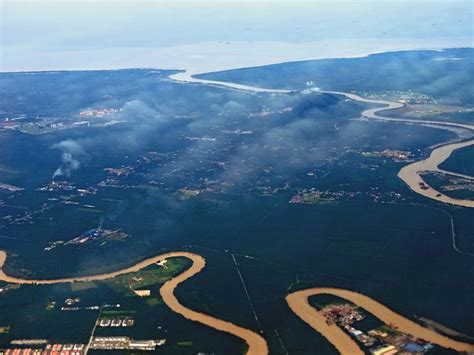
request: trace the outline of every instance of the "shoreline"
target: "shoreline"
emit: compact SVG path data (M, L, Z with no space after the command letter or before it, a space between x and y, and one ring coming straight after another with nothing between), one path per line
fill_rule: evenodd
M268 354L268 346L265 339L260 335L253 331L203 313L198 312L190 309L181 304L174 293L176 288L182 283L188 279L193 277L204 269L206 263L204 258L198 254L187 252L170 252L148 258L129 267L112 272L100 274L77 277L53 279L24 279L9 276L3 272L3 267L7 258L7 253L0 249L0 281L4 281L10 283L32 285L39 285L107 280L122 275L138 271L146 267L167 259L175 257L183 257L192 261L191 267L167 281L160 287L160 294L165 304L174 312L189 320L197 322L220 331L228 333L240 338L247 344L248 348L247 355L264 355Z
M211 41L153 48L143 47L117 47L88 51L68 52L60 53L63 62L73 64L37 67L12 65L6 64L0 68L0 74L76 71L124 70L131 69L170 70L182 70L195 75L254 67L258 67L288 63L332 59L350 59L365 58L369 56L387 53L415 51L436 51L441 53L446 50L474 48L471 38L462 38L457 40L442 38L438 38L431 43L420 42L401 41L394 39L381 48L379 40L370 39L360 40L356 49L347 47L347 42L343 39L330 41L335 47L328 47L325 41L306 42L296 43L280 41L259 41L255 42L235 41L227 43ZM48 59L48 53L42 53L41 62L45 63L58 61ZM8 49L25 56L24 49L13 46ZM110 56L121 58L122 63L110 64ZM147 58L145 61L136 58ZM53 54L58 57L58 52Z
M198 66L195 61L188 62L184 65L177 65L173 64L175 69L168 65L161 65L159 69L154 69L156 65L127 66L131 70L140 68L154 70L183 70L178 68L188 68L181 72L169 75L170 79L180 83L196 83L254 92L265 92L277 94L283 94L293 92L297 90L270 89L235 83L197 78L194 75L253 67L258 67L284 63L328 59L353 58L364 58L371 55L395 52L427 50L442 52L450 49L473 48L470 43L443 45L407 45L393 44L383 49L367 48L356 53L348 53L339 49L338 53L331 52L321 55L309 55L305 52L305 57L298 57L299 53L293 58L280 58L276 61L274 56L259 58L256 63L244 57L234 57L230 56L233 60L226 59L219 67L216 63L221 61L213 60L214 67ZM474 177L455 173L439 169L439 165L444 161L457 149L457 145L445 142L433 149L429 157L421 161L412 163L402 168L397 175L415 193L439 202L463 207L474 208L474 200L462 199L450 197L431 187L423 179L420 173L431 171L470 179ZM352 93L322 90L318 92L344 96L349 99L366 103L372 103L384 105L384 107L365 110L360 114L364 117L389 122L424 125L442 129L448 127L467 129L474 132L474 126L465 124L424 120L402 119L392 118L376 115L380 112L400 108L405 106L398 102L366 99ZM178 47L184 57L191 56L187 51L195 47L203 46L204 50L215 49L209 53L216 57L231 53L215 51L216 48L224 48L221 43L205 42ZM60 71L69 71L82 70L69 68L42 70L31 70L5 71L0 67L0 74L55 72ZM256 42L251 46L263 46L271 44L283 46L292 44L282 42ZM96 70L122 70L127 67L120 66L108 69L84 68L83 71ZM443 152L447 149L451 151L444 160L439 160L439 150ZM242 42L232 42L233 46L249 45ZM423 167L435 168L431 170L419 170ZM171 47L164 49L167 54ZM303 43L298 45L308 45L311 43ZM202 61L209 57L202 56ZM194 53L191 57L197 57Z
M474 353L474 344L470 344L455 340L424 327L413 321L393 311L384 305L373 299L360 293L343 289L324 287L316 287L293 292L286 296L287 303L294 313L302 320L328 340L342 354L362 354L364 353L358 345L351 337L335 324L328 325L323 314L310 305L308 300L312 295L328 294L340 297L353 303L367 311L388 325L390 325L397 330L415 337L443 347L453 349L459 352Z

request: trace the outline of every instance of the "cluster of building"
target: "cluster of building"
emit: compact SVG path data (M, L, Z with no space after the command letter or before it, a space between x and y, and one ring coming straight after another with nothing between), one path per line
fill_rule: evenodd
M123 166L119 168L113 168L111 167L107 168L103 168L105 169L103 170L109 174L114 175L119 177L122 176L127 176L134 171L134 168L131 166Z
M322 311L326 317L326 323L330 325L335 323L342 328L366 347L368 348L372 347L378 343L377 339L366 334L362 331L354 327L354 323L358 322L366 318L365 314L361 313L357 307L351 304L332 304L323 308Z
M129 235L119 230L111 230L103 229L100 227L96 229L91 229L84 232L79 236L72 239L68 241L63 241L61 240L57 241L49 242L48 246L44 248L45 251L49 251L63 245L65 246L70 245L81 245L91 241L98 240L104 238L108 238L121 239L125 238Z
M52 180L51 182L37 189L39 191L55 192L58 191L73 191L77 189L77 188L73 183L66 181L58 181Z
M397 331L385 325L377 327L366 332L360 329L357 323L366 318L366 315L360 311L359 307L352 304L331 304L326 306L321 311L326 315L326 321L328 325L335 323L362 344L367 351L374 355L392 355L400 353L409 354L422 354L432 349L434 345L419 340L415 340L408 335Z
M434 348L433 345L419 340L415 341L407 335L402 333L392 331L388 332L382 327L368 331L369 336L379 339L383 343L376 348L370 350L373 355L392 355L401 353L410 354L423 354Z
M310 189L305 189L299 192L290 199L289 203L300 204L330 204L344 197L347 198L352 198L356 196L355 192L342 191L332 192L328 190L324 191L317 190L317 189L312 188Z
M76 191L80 196L89 195L94 195L97 193L98 189L92 186L85 188L78 188L72 183L67 181L61 180L55 181L57 180L52 180L51 182L37 189L37 191L55 192L62 191ZM54 198L50 198L49 201L57 201L60 199ZM68 199L62 198L66 201Z
M43 348L29 348L31 347L23 348L13 348L0 350L0 355L83 355L85 352L85 344L58 344L48 344Z
M157 163L165 161L172 157L176 157L178 152L166 153L161 153L153 151L150 151L138 158L133 164L127 165L123 165L119 167L108 167L103 169L109 175L97 184L98 187L108 187L124 189L130 188L131 186L127 184L126 179L129 175L139 172L146 173L147 169L156 167ZM161 185L162 183L150 179L148 183L152 185Z
M293 107L289 106L284 108L280 110L271 110L270 108L263 106L261 110L257 112L253 112L249 113L247 117L250 118L263 118L267 117L271 115L281 114L291 112L293 111Z
M38 117L32 118L22 115L12 118L6 118L2 121L0 121L0 131L18 131L26 134L37 135L45 134L53 132L81 127L105 127L126 122L125 120L109 119L95 120L93 121L81 119L85 116L93 116L96 118L101 118L106 115L97 114L99 115L81 115L76 119L56 117Z
M326 315L327 323L332 323L334 320L337 324L341 326L345 326L350 325L365 318L365 315L364 315L358 311L358 308L350 304L332 304L322 309L322 312Z
M107 235L112 233L114 231L104 230L100 228L99 228L97 229L91 229L84 232L79 236L68 241L64 243L66 245L83 244L91 240L98 239L99 239Z
M396 150L386 149L382 151L368 152L365 151L360 154L365 157L386 157L391 159L396 162L409 162L413 161L413 153L406 151Z
M402 195L393 191L383 191L378 187L369 187L368 191L364 192L360 191L328 191L330 190L321 191L314 188L306 189L301 190L290 199L288 203L295 204L304 204L313 205L317 204L324 205L329 205L337 203L340 200L351 200L362 199L367 200L367 198L377 202L391 202L391 203L399 201L403 199Z
M107 115L118 112L119 111L118 109L110 108L105 108L103 109L92 109L80 111L79 114L81 116L85 116L102 117L106 115Z
M100 308L99 306L95 306L77 307L71 307L63 306L65 307L61 307L61 311L78 311L83 310L96 311L100 310Z
M90 346L91 349L104 350L131 350L152 351L156 350L156 347L164 345L166 341L165 339L157 340L134 340L129 337L125 336L116 336L104 337L93 337Z
M77 311L81 310L98 311L100 310L100 307L97 305L88 306L80 307L78 305L80 302L80 298L69 298L64 301L64 305L59 309L62 311ZM49 301L46 306L46 310L50 311L56 308L56 301Z
M99 327L130 327L134 325L134 319L130 317L119 317L111 318L109 317L99 318L98 323Z
M429 104L436 103L435 99L429 95L409 90L410 91L400 91L387 91L374 93L368 92L360 92L361 96L371 99L396 100L401 103L406 104Z

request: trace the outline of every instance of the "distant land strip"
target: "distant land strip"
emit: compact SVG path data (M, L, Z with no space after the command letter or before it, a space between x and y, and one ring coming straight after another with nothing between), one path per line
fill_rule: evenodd
M19 284L38 285L81 282L99 281L114 278L121 275L136 272L146 267L167 259L175 257L183 257L192 261L191 267L164 283L160 290L160 294L165 304L173 311L190 320L195 321L220 331L226 332L242 339L248 345L247 355L264 355L268 354L268 346L266 340L260 335L248 329L239 326L227 321L221 320L212 316L192 310L182 305L176 297L174 291L178 285L197 274L205 267L205 259L201 256L194 253L178 251L179 252L170 252L149 258L129 267L112 272L94 275L77 277L52 279L26 279L9 276L2 270L7 258L7 252L0 250L0 280L5 282Z
M364 309L388 325L399 331L410 335L414 337L443 347L470 354L474 353L474 344L461 342L440 334L398 314L382 304L360 293L343 289L323 287L316 287L293 292L287 295L286 300L289 306L296 315L331 342L341 354L352 354L356 355L364 353L358 345L351 337L335 324L327 325L325 316L309 304L309 296L328 294L337 296L349 301Z
M440 169L438 166L448 159L455 150L474 145L474 139L461 142L451 143L444 143L433 150L428 158L404 166L398 173L398 177L406 183L411 190L425 197L444 203L470 208L474 208L474 200L454 198L446 195L428 185L421 175L424 172L438 172L447 175L457 176L467 179L474 180L474 177L468 175L458 174ZM394 101L377 100L364 98L356 94L336 91L319 90L314 92L316 92L343 96L351 100L367 103L383 105L383 107L372 108L363 111L361 115L366 118L389 122L395 122L407 124L415 124L438 128L442 129L448 127L460 128L474 131L474 126L468 124L427 120L407 119L386 117L378 114L383 111L401 108L404 104ZM297 91L296 90L270 89L229 82L203 79L193 76L185 71L170 75L170 79L183 83L196 83L253 92L264 92L276 94L285 94Z

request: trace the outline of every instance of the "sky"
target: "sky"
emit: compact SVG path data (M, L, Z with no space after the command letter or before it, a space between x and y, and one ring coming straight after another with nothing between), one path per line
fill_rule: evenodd
M294 59L337 55L337 50L345 56L349 47L375 52L386 49L389 43L394 48L418 47L424 43L433 48L435 42L442 46L472 46L473 30L473 1L394 1L313 1L309 2L265 1L216 2L202 1L139 1L119 2L111 0L93 1L42 1L0 0L0 36L1 43L0 70L44 70L104 67L155 66L192 66L183 56L208 59L222 60L222 55L243 57L241 52L260 51L259 57L268 55L271 62L288 59L293 45L301 47L295 50ZM151 59L145 61L147 50ZM212 64L205 69L212 69Z

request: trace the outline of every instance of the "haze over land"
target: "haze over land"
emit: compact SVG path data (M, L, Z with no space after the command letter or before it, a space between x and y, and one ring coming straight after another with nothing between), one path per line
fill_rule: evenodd
M432 355L474 350L474 303L474 42L472 1L313 1L309 2L229 1L26 1L0 0L0 350L30 353L88 355L143 352L192 355L198 353L270 355L351 353Z

